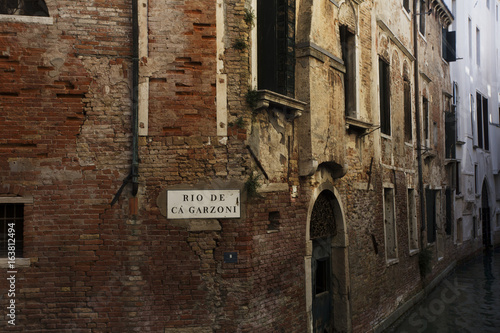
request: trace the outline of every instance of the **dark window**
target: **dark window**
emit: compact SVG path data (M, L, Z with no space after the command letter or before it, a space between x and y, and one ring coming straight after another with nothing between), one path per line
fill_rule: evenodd
M280 212L278 211L274 211L269 213L269 219L268 230L279 230L280 222Z
M477 124L476 122L477 130L477 141L478 147L482 148L489 151L489 139L488 122L489 124L488 115L488 100L478 92L476 94L476 108Z
M423 97L423 105L422 103L423 109L423 117L424 117L423 121L424 135L424 139L426 140L430 140L429 120L429 106L428 99L425 97ZM430 145L428 144L430 143L426 142L426 146Z
M390 80L389 65L383 60L379 58L379 71L380 107L380 124L381 132L384 134L391 135L390 102Z
M436 190L425 189L426 201L426 207L427 229L427 239L428 243L432 243L436 241Z
M473 216L472 234L472 236L474 240L477 236L477 220L476 216Z
M411 102L411 89L409 80L405 78L404 83L404 104L405 126L405 141L407 142L411 142L412 140L412 123Z
M442 56L444 60L448 62L452 62L456 61L456 32L454 31L448 31L447 29L443 29L442 32Z
M258 89L267 89L290 97L294 97L295 38L295 2L286 0L258 0L257 9L257 23L258 39L257 43L258 51Z
M330 256L325 258L319 259L316 262L317 265L316 270L316 279L315 283L316 287L315 293L316 295L330 290Z
M452 197L452 193L451 188L447 187L445 191L446 203L446 221L445 230L447 235L451 235L452 233L452 225L453 217L452 212L453 208Z
M461 188L460 185L461 175L460 171L461 165L460 167L460 162L457 161L456 166L456 170L455 174L456 180L455 178L456 193L458 196L461 192Z
M485 150L489 150L489 129L488 125L489 121L488 104L488 99L487 99L483 97L482 103L483 105L482 109L483 115L483 147Z
M20 203L0 203L0 228L1 232L0 237L0 257L7 257L8 252L11 252L9 246L15 245L15 257L23 257L23 233L24 211L24 204Z
M474 190L475 194L478 194L478 166L476 163L474 166Z
M421 34L425 37L426 23L426 9L427 9L425 0L420 0L420 5L419 26L419 30Z
M49 14L45 1L41 0L0 0L0 14L13 15L38 16L43 16L47 17Z
M410 8L410 1L408 0L403 0L403 6L408 13L410 13L411 9Z
M345 66L346 72L344 76L344 88L345 108L345 112L346 116L356 117L356 102L355 59L355 35L348 30L347 26L340 26L340 37L342 52L342 57Z
M450 111L445 111L445 158L450 159L455 159L456 155L455 151L456 141L456 119L455 108L452 104Z

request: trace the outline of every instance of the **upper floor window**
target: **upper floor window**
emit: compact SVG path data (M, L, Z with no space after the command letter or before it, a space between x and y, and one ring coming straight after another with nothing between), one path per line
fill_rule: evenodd
M478 147L482 148L489 151L489 120L488 103L488 99L478 92L476 94L476 114L477 136L477 143Z
M455 105L453 105L453 97L444 96L445 106L444 112L445 120L445 158L450 159L455 159L456 155L455 151L456 141L456 120Z
M279 0L258 0L257 5L257 30L258 38L257 42L258 84L258 89L265 89L294 98L295 62L295 7L293 1Z
M0 14L9 15L37 16L49 17L49 12L44 0L0 0Z
M419 26L419 30L421 34L425 37L426 25L426 1L424 0L420 0Z
M405 77L404 80L404 118L404 123L405 141L407 142L411 142L412 140L412 121L411 94L411 90L410 83L409 79Z
M380 103L379 101L380 113L380 123L381 133L388 135L392 134L391 133L391 125L390 98L390 75L389 66L383 59L379 58L379 95Z
M430 145L430 129L429 108L429 102L427 98L423 96L423 101L422 105L423 111L423 125L425 145L427 147L431 146Z
M446 28L445 27L442 31L442 57L445 61L449 62L453 62L456 61L456 32L454 31L450 31Z
M348 28L348 27L344 25L340 27L340 37L342 53L342 59L344 63L346 71L344 77L344 86L345 108L345 116L356 117L356 85L355 64L356 64L355 36Z

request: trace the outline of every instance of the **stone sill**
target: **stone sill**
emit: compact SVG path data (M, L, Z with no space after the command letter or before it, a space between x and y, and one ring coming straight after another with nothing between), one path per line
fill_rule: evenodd
M391 266L399 263L399 259L395 258L393 259L387 259L386 264L386 266Z
M364 134L365 133L370 129L374 127L374 124L369 122L364 121L353 117L347 116L345 116L346 129L351 130L357 132L360 134Z
M419 253L420 251L420 249L410 249L409 251L409 255L412 256L413 256Z
M53 23L53 17L35 16L12 15L8 15L0 14L0 22L11 22L20 23L41 24L52 25Z
M5 269L13 270L14 271L18 268L29 267L31 263L31 259L29 258L16 258L14 261L14 268L12 269L9 268L9 263L7 258L0 258L0 268Z
M287 119L292 120L297 117L301 116L302 113L305 109L307 103L297 100L287 96L283 95L267 90L256 90L257 96L257 100L255 110L266 108L273 106L283 109L283 110L287 116Z

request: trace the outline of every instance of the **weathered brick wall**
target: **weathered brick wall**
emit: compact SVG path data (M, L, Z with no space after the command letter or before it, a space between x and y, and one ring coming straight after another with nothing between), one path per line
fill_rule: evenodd
M129 82L130 30L130 3L119 1L93 3L71 2L49 2L48 6L55 23L51 24L2 22L0 45L2 61L0 152L2 194L8 195L33 196L34 205L26 205L24 256L32 260L30 267L18 269L16 301L18 314L16 327L8 328L21 331L90 328L111 325L127 325L122 318L123 299L109 298L124 277L117 277L112 274L123 269L124 258L117 248L114 239L120 238L123 216L117 211L109 212L109 203L127 169L130 152L129 132L130 124ZM105 230L112 226L113 233ZM5 328L5 320L0 325Z
M348 172L332 182L343 205L346 220L349 298L353 331L367 331L419 290L418 256L408 255L407 188L416 186L414 147L405 146L401 108L403 96L399 89L406 57L387 41L387 54L392 61L394 118L392 140L379 140L373 132L363 137L345 129L342 86L343 74L339 63L299 59L296 67L313 66L300 70L297 79L307 78L308 92L297 85L297 98L304 98L313 117L272 122L272 112L251 110L245 100L250 81L251 46L250 27L244 20L246 1L229 1L224 4L225 52L221 57L228 84L228 138L217 137L216 1L148 1L148 55L141 59L141 76L149 80L149 112L148 135L139 138L139 186L137 214L133 215L135 202L127 185L116 205L109 206L131 166L131 96L132 88L131 1L48 1L54 24L0 22L0 67L3 72L0 87L0 195L33 196L34 203L25 207L25 256L33 260L28 268L19 268L16 301L18 305L18 331L58 330L90 332L126 331L177 332L303 332L307 330L306 288L307 216L320 179L328 179L328 168L322 168L314 177L299 177L299 143L313 132L314 152L319 162L334 162ZM317 3L314 42L341 59L337 30L339 22L330 18L338 14L348 24L354 16L358 21L359 97L359 119L374 123L378 109L375 100L376 55L379 39L374 26L372 1L361 1L355 16L350 15L346 3L340 8L329 2ZM242 190L242 218L195 222L166 220L162 199L166 189L192 186L216 188L235 187ZM399 263L386 265L383 208L383 183L394 183ZM435 264L434 274L473 247L466 244L457 253L451 239L446 239L445 260ZM261 176L260 182L266 184L256 197L247 197L243 185L253 171ZM439 64L437 37L432 35L423 54ZM426 173L435 175L435 186L445 179L438 166L443 162L440 154ZM269 150L253 157L247 146L259 139L259 148ZM238 263L226 263L223 259L225 252L238 252ZM436 78L431 94L442 94L443 79ZM446 67L429 69L429 73L448 75ZM439 122L440 112L437 102L431 117ZM236 41L246 41L247 48L240 50L234 47ZM307 26L300 11L297 28ZM322 23L333 34L323 34ZM297 37L310 36L303 31L297 31ZM429 23L428 29L439 31Z

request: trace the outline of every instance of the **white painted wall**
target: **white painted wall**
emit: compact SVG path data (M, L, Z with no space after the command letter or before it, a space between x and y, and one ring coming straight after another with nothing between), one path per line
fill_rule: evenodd
M497 216L500 212L498 207L497 194L500 190L496 188L495 184L500 185L499 175L500 161L499 76L499 47L500 43L499 22L497 18L497 11L500 6L500 0L475 0L471 1L455 0L445 0L446 5L452 10L455 20L451 28L457 32L457 56L458 60L450 65L452 81L458 82L457 122L458 140L465 143L457 146L457 159L461 164L461 195L456 196L455 215L455 220L463 216L463 230L464 240L471 239L472 235L472 216L476 215L479 223L479 209L481 205L481 189L484 178L488 182L489 202L491 209L492 230L500 230L500 225L497 229ZM488 97L489 113L489 135L490 151L473 147L477 143L476 106L476 90ZM478 193L475 192L474 165L478 164ZM472 215L463 212L468 201L474 203ZM477 28L480 32L480 44L477 40ZM479 46L480 60L478 65L477 49ZM477 233L482 233L480 224Z

